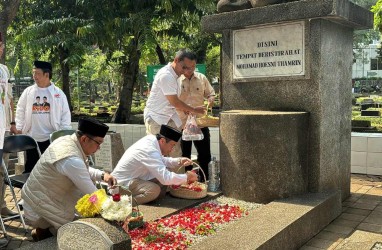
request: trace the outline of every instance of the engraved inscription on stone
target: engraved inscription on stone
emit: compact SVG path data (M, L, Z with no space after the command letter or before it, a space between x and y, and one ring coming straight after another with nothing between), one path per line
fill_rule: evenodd
M104 142L102 144L100 148L95 154L95 163L98 169L99 168L103 168L103 170L108 171L112 171L113 168L112 163L112 158L111 141L111 137L108 133L104 138Z
M305 51L304 20L298 22L259 26L233 31L233 79L240 79L262 77L294 76L305 75Z

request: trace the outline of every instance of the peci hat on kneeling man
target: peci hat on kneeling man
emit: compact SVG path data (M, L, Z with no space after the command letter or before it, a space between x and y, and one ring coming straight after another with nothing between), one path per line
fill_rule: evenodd
M182 135L183 134L179 131L167 125L161 125L160 132L159 134L167 138L176 142L178 142Z
M105 137L105 136L108 131L109 127L105 124L93 118L87 117L82 117L84 118L80 118L78 122L78 130L84 133L92 136L101 137Z

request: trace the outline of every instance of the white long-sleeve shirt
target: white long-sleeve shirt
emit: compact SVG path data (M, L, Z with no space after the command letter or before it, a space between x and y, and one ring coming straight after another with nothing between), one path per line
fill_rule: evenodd
M179 167L178 162L178 158L164 157L161 153L160 147L155 135L147 135L138 141L129 148L126 151L111 174L117 179L119 184L126 186L128 186L131 179L151 180L155 178L163 185L180 185L187 182L187 174L178 174L170 171L167 169L175 169Z
M71 129L71 115L68 103L66 96L63 91L52 83L48 88L50 95L49 100L51 100L50 105L50 117L49 121L51 125L54 129L54 131L62 129ZM18 101L15 118L16 126L17 129L22 131L23 134L30 134L32 125L32 108L35 101L35 94L38 90L37 84L33 84L35 85L30 86L24 90ZM49 138L49 134L46 134L47 138Z
M68 177L80 191L83 194L90 194L96 191L97 189L95 186L93 181L101 181L101 178L103 171L96 169L91 167L87 168L82 158L76 157L70 157L56 163L58 172ZM33 221L37 221L40 217L40 216L34 212L27 202L24 202L23 205L25 215L29 220Z
M10 77L8 68L4 65L0 63L0 149L4 148L3 147L4 138L5 132L9 125L9 123L6 118L7 101L9 96L8 97L9 90L8 92L8 87L10 86L8 82L9 77Z

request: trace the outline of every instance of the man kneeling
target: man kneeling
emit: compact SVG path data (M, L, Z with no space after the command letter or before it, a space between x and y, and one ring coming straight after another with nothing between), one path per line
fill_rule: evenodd
M83 195L92 193L97 190L94 181L105 181L111 186L116 185L116 179L111 175L102 171L89 167L88 163L87 156L94 154L100 147L108 130L108 126L94 119L88 118L79 119L78 126L78 130L72 135L64 136L57 139L48 147L34 167L27 181L23 187L21 192L21 196L24 201L23 205L25 215L27 222L33 226L32 236L35 241L41 240L49 237L56 233L59 227L72 221L75 216L75 206L77 202Z
M183 157L177 158L167 157L181 137L181 132L167 125L161 125L160 133L156 135L148 135L139 140L128 149L126 151L111 174L117 178L119 184L126 186L130 191L138 204L143 204L157 199L161 193L165 195L166 185L178 185L195 182L198 179L196 173L189 171L184 174L179 174L169 171L169 169L176 170L182 166L192 165L192 161L188 158Z

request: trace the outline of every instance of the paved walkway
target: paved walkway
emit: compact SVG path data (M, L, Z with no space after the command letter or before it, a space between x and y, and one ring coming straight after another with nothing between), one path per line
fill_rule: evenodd
M342 214L300 249L305 250L330 249L342 250L346 249L357 250L382 249L382 176L352 175L351 184L351 195L343 204L343 210ZM19 220L5 221L7 231L9 236L9 242L7 246L1 249L15 249L32 243L32 239L30 235L31 228L29 226L26 234ZM8 190L6 191L6 199L9 208L14 209L14 203Z
M331 223L305 245L301 250L335 249L336 250L349 249L359 250L382 249L382 176L352 175L351 184L351 195L347 200L343 202L343 213Z

